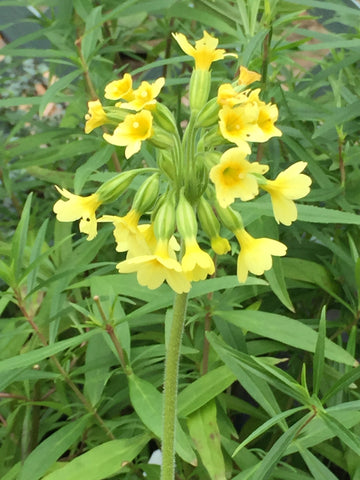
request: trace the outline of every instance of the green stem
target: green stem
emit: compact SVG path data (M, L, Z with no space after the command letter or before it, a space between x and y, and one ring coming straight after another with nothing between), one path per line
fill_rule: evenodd
M175 430L177 402L178 374L181 343L187 303L187 293L176 295L174 303L173 318L170 332L170 336L166 352L165 367L164 392L163 415L162 461L161 480L173 480L175 467Z

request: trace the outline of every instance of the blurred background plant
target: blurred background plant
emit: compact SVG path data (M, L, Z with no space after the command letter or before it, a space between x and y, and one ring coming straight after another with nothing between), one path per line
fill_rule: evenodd
M359 263L359 114L360 10L358 2L305 0L223 1L197 0L98 2L90 0L34 2L4 0L0 6L1 30L4 43L0 64L1 198L0 225L1 328L0 339L0 475L4 480L139 478L159 479L159 466L148 463L151 454L160 445L163 362L173 296L167 285L153 292L139 286L134 275L117 275L115 267L122 255L113 252L111 228L104 227L93 242L87 242L70 223L57 223L51 209L58 198L53 183L85 196L120 170L154 165L152 146L144 145L140 153L125 161L124 148L106 144L100 131L86 137L83 130L88 101L103 97L104 86L127 71L139 80L167 77L160 99L173 110L180 126L185 119L188 106L185 88L192 68L170 35L180 31L190 39L200 39L204 28L219 38L221 47L238 53L239 64L261 73L264 101L273 101L279 106L279 125L284 135L259 146L251 159L270 164L273 174L297 161L306 161L313 181L312 191L299 206L299 220L289 228L275 225L267 197L240 204L243 220L252 233L272 232L288 246L288 256L277 260L263 280L250 277L243 287L236 280L236 244L232 255L218 260L217 277L196 283L191 292L180 373L177 479L360 479L360 422L358 325L360 276ZM233 71L224 61L212 66L215 95L217 80L233 79ZM134 373L130 375L118 359L117 338ZM117 215L128 211L130 194L123 196Z

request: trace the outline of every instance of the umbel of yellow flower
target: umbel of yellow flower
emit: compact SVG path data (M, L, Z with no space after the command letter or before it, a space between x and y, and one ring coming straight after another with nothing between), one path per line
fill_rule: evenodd
M293 200L299 199L305 197L309 192L312 181L310 177L301 173L307 165L307 163L301 161L294 164L279 174L275 180L267 180L266 184L260 186L270 194L274 215L277 222L288 226L297 219L297 209Z
M182 50L188 55L193 57L195 60L195 69L209 71L212 62L220 60L227 56L238 56L235 54L228 53L223 49L217 49L218 39L210 35L205 31L203 31L203 37L199 40L195 42L195 48L188 41L185 35L181 33L174 33L172 34Z
M133 99L128 103L115 104L117 106L121 106L121 108L139 111L145 108L150 109L156 105L156 99L165 83L165 78L160 77L152 84L144 80L139 87L139 88L133 91Z
M101 104L100 100L93 101L88 101L88 112L85 116L86 121L85 126L85 133L87 134L96 128L103 125L107 123L108 120L105 112Z
M257 276L272 268L272 256L282 256L286 255L287 247L277 240L266 238L253 238L243 227L234 232L236 237L239 242L241 249L238 257L237 266L237 275L240 283L244 283L248 276L249 271Z
M65 222L71 222L80 219L79 228L81 232L88 235L87 240L91 240L97 235L97 223L95 213L96 210L100 205L99 197L96 193L86 197L82 197L71 193L65 189L62 189L56 186L56 188L62 196L68 199L67 202L61 199L56 202L53 208L53 210L56 214L58 221Z
M263 174L267 172L269 168L267 165L262 165L257 162L250 162L246 160L246 155L241 148L236 147L228 149L221 157L220 163L212 168L210 172L210 178L215 185L217 199L221 207L225 208L234 202L235 198L239 198L243 201L247 201L253 199L259 192L258 183L256 177L252 174Z
M132 78L129 73L125 73L122 79L113 81L106 85L105 90L105 98L112 100L117 100L121 98L127 101L131 101L133 99Z
M112 135L105 133L103 136L108 143L119 146L126 146L125 152L125 156L127 159L140 150L141 146L141 142L151 137L153 133L152 126L152 116L150 112L146 110L144 110L135 114L130 114L126 116L125 120L116 127Z
M126 259L118 264L117 268L120 273L126 273L137 272L137 280L140 285L146 286L150 289L157 289L165 280L176 293L184 293L190 290L191 285L185 275L179 262L170 256L169 249L169 241L166 239L161 239L157 241L155 251L151 254L147 254Z

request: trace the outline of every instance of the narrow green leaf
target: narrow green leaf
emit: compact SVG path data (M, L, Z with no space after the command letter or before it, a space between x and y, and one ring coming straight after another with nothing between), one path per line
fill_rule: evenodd
M266 480L270 478L270 474L286 451L287 448L291 445L292 441L298 432L301 428L307 421L311 414L308 414L289 428L275 443L268 453L265 456L260 463L259 467L251 478L253 480Z
M268 420L249 435L236 449L231 456L233 457L243 448L275 425L279 424L281 420L282 420L298 412L307 408L306 406L301 406L281 413L273 417Z
M77 480L81 479L92 480L102 480L111 476L122 470L123 466L132 461L149 441L149 436L147 434L110 441L93 448L89 451L73 460L61 468L45 476L42 480Z
M319 460L312 454L309 450L300 448L299 451L309 470L315 479L337 480L337 477Z
M97 43L101 37L102 18L101 13L102 7L101 5L91 9L86 19L85 31L82 37L81 46L82 53L85 61L87 64L90 57L94 52L96 48Z
M318 395L320 384L322 377L324 369L325 353L326 325L326 309L327 308L323 307L319 324L319 329L316 344L313 365L313 394Z
M207 373L188 385L179 393L178 400L178 415L184 417L185 417L197 410L204 405L217 396L232 384L236 380L236 376L232 372L225 364Z
M211 401L189 416L187 423L191 437L200 456L203 464L207 470L211 479L214 480L226 480L225 465L221 447L220 433L217 422L216 413L216 406L215 399Z
M84 416L62 427L57 430L38 445L25 460L20 473L18 480L37 480L48 471L63 453L74 444L81 436L89 421L89 415L84 415Z
M325 413L319 412L322 419L326 424L329 429L338 437L351 449L358 455L360 455L360 440L358 435L356 435L345 426L333 416L326 412Z
M262 311L240 310L232 311L216 312L216 315L242 328L264 337L264 336L291 346L314 353L315 351L318 334L308 326L296 320L283 316ZM344 349L327 339L325 339L325 357L338 362L353 366L357 365L357 361Z
M293 312L295 311L294 307L288 293L284 276L284 273L281 260L275 257L273 260L273 268L265 272L265 277L269 284L272 290L286 308Z
M18 281L20 274L21 269L23 265L23 254L25 249L28 231L31 204L32 196L31 192L25 203L18 226L17 227L12 240L12 257L14 273L15 281Z
M324 404L332 397L337 393L352 383L356 381L360 378L360 366L358 366L345 374L330 388L323 397L322 401Z
M48 103L52 101L56 101L56 94L60 91L67 87L78 77L82 74L82 70L76 70L69 73L58 80L48 88L46 92L41 98L41 102L39 108L39 114L41 117Z
M52 345L45 347L7 359L0 361L0 372L5 371L9 371L14 369L32 366L37 363L50 356L55 355L60 352L78 345L84 341L88 340L92 336L99 333L99 330L93 330L90 331L65 340L60 341Z
M162 409L163 402L161 393L150 383L140 378L133 374L128 376L129 386L129 392L132 405L139 417L147 428L153 432L158 438L162 438L162 426L163 422ZM176 451L181 458L187 462L194 465L196 464L196 456L191 446L188 438L182 428L179 422L177 422L176 429L176 434L175 447Z

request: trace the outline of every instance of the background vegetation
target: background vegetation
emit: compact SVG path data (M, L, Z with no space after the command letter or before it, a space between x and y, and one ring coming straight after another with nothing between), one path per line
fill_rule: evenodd
M186 115L185 88L192 68L170 35L181 31L190 39L199 39L204 29L218 37L222 48L239 53L239 64L262 73L263 99L279 105L279 125L284 135L259 146L254 158L270 164L273 173L299 160L308 162L307 173L314 179L311 193L299 206L299 220L289 228L276 226L264 196L240 208L250 232L274 232L288 247L288 256L274 261L274 268L262 278L251 278L241 287L236 280L236 244L231 255L217 259L217 277L193 284L180 367L179 425L177 443L177 479L201 479L360 479L360 454L359 335L358 328L360 275L359 206L360 158L359 154L360 10L357 1L275 0L193 0L124 0L7 1L0 4L1 31L5 42L0 63L1 207L0 216L0 315L0 476L3 480L110 479L159 478L159 466L148 463L151 453L159 447L161 431L161 390L166 337L174 293L165 285L153 292L139 286L134 275L117 275L115 266L121 256L113 250L112 228L103 228L91 243L70 223L57 223L51 209L58 198L54 183L86 196L118 170L154 164L150 145L127 161L121 148L104 143L101 130L85 136L83 129L88 100L102 98L105 85L128 71L141 80L164 75L167 82L160 99L176 113L179 125ZM214 81L234 77L227 61L213 64ZM117 339L121 340L130 369L123 368L118 358ZM122 213L129 207L126 195L115 208ZM92 297L100 296L101 310Z

